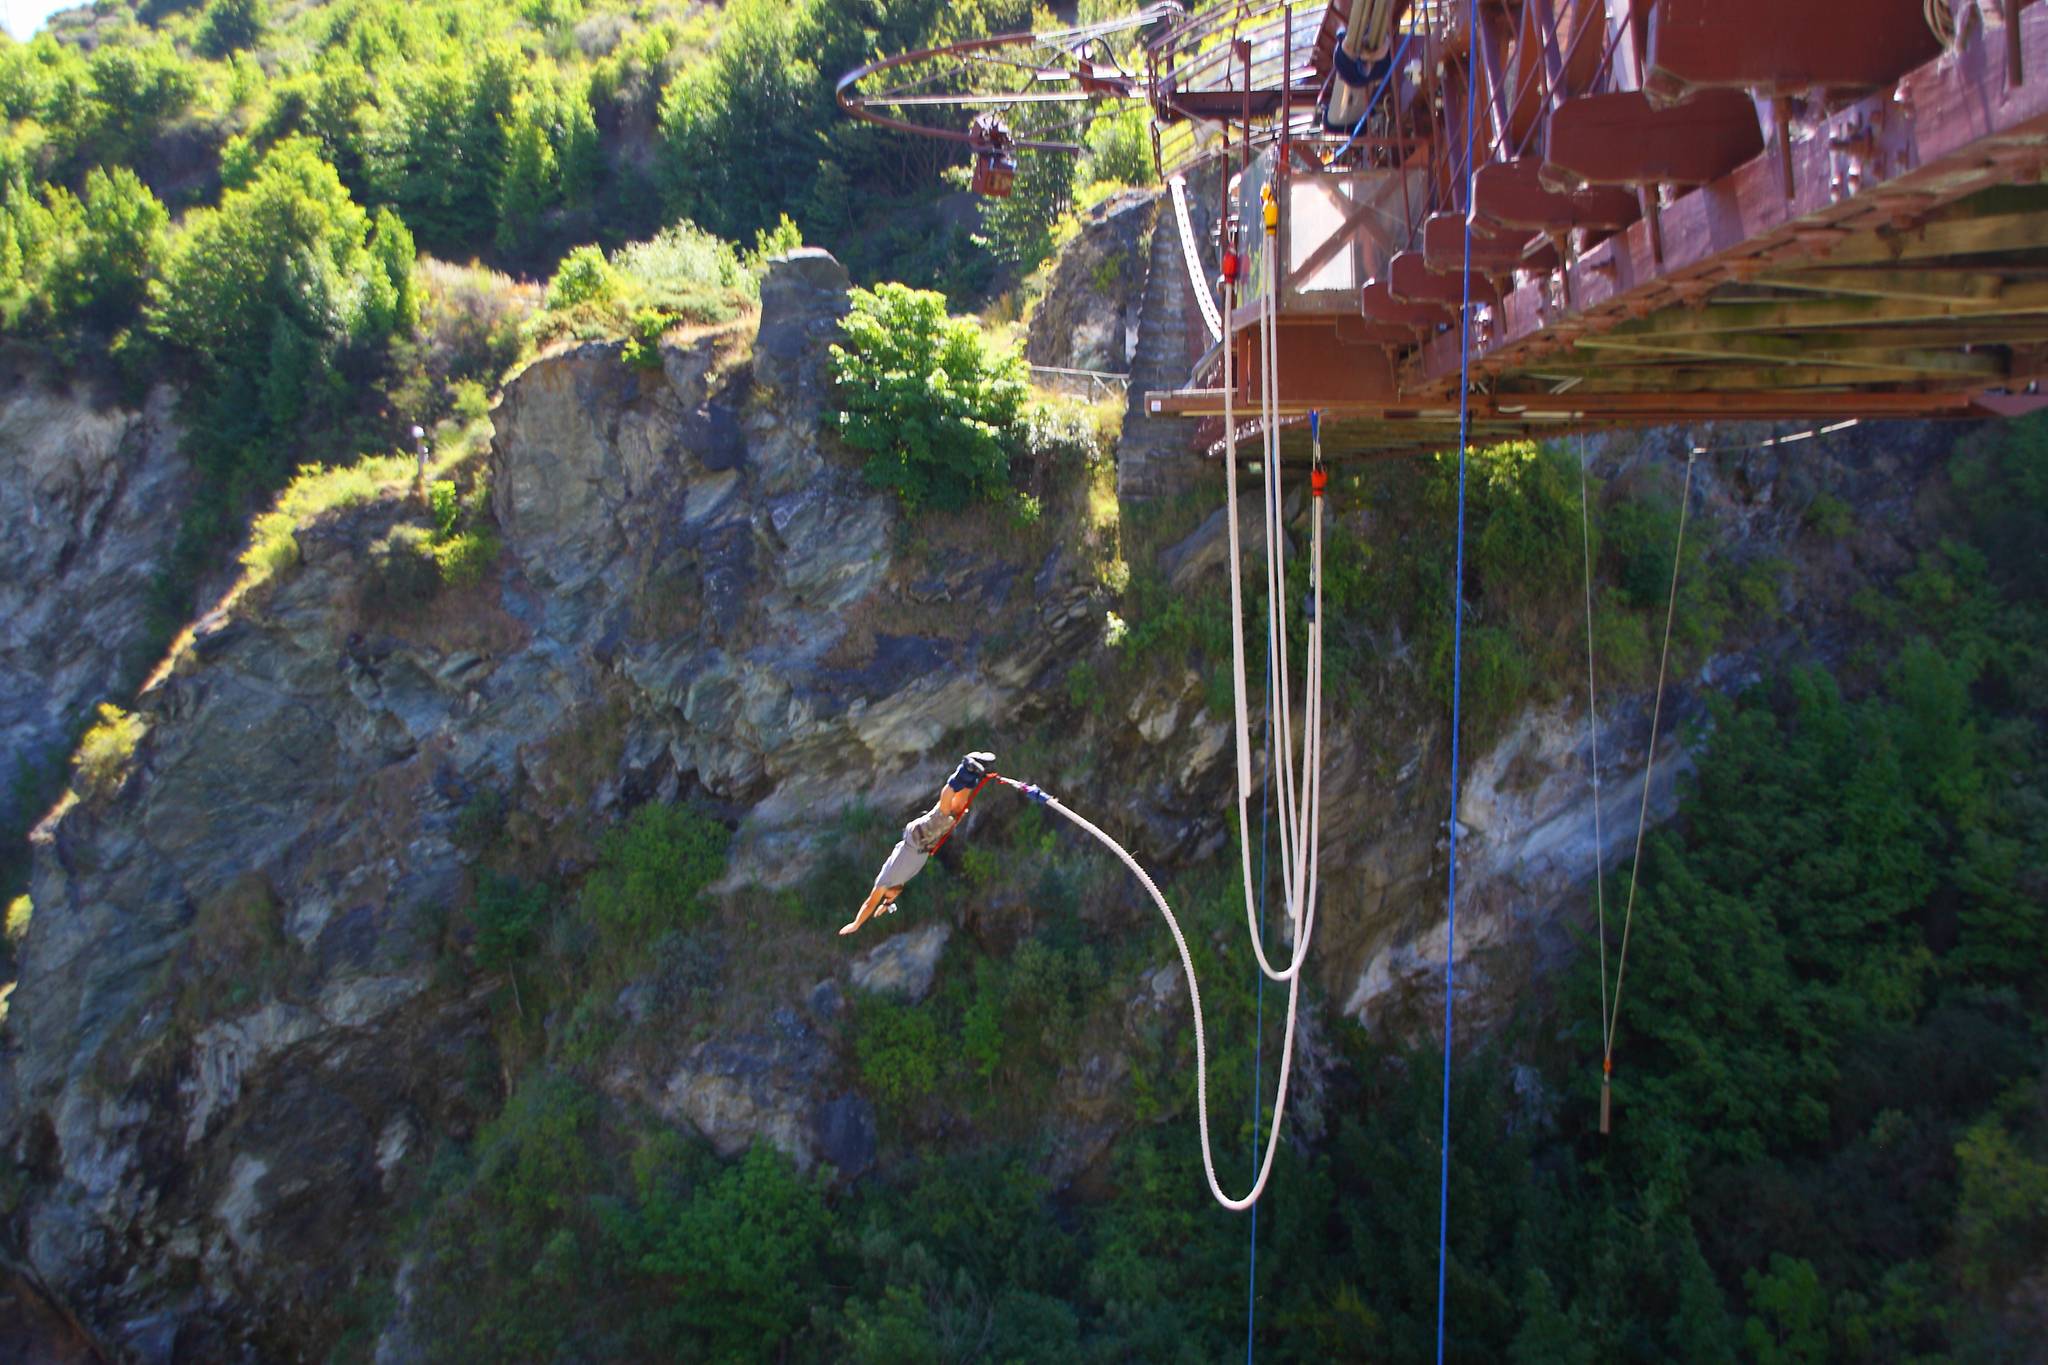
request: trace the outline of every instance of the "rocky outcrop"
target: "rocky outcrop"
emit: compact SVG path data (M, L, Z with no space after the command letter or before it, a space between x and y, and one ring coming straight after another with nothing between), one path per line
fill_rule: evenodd
M15 773L38 769L65 756L93 706L138 679L149 641L150 589L178 532L179 515L191 492L189 467L179 452L172 390L159 386L139 408L99 403L88 392L62 390L33 363L17 362L0 396L0 829L33 814L12 809Z
M914 1001L921 1000L929 992L939 959L952 934L952 927L944 922L934 922L891 937L854 960L848 972L854 986L864 990Z

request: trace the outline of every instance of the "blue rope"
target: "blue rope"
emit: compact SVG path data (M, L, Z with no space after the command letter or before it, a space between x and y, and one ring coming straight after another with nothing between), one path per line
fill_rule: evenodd
M1472 228L1469 212L1465 221L1459 412L1459 444L1456 553L1453 583L1454 622L1453 699L1451 741L1451 794L1445 976L1445 1011L1442 1078L1443 1087L1440 1147L1439 1257L1437 1300L1436 1361L1442 1365L1445 1353L1452 1044L1454 1006L1455 919L1458 830L1457 806L1460 751L1462 625L1463 617L1462 583L1465 556L1467 455L1469 448L1469 378L1470 372ZM1468 51L1467 148L1468 177L1473 171L1477 63ZM1468 34L1477 34L1476 0L1468 0Z
M1273 656L1269 637L1266 650L1268 682L1268 729L1267 762L1268 782L1262 789L1260 854L1258 868L1261 936L1263 940L1267 926L1267 861L1269 817L1272 791L1270 780L1276 721L1271 702L1273 691ZM1260 1101L1262 1090L1263 1003L1265 975L1260 971L1257 985L1257 1024L1255 1028L1255 1081L1251 1098L1253 1126L1251 1138L1251 1153L1255 1170L1258 1165ZM1248 1271L1246 1359L1248 1365L1253 1361L1255 1323L1257 1234L1259 1205L1255 1203L1251 1210Z
M1330 160L1332 164L1348 152L1359 136L1371 112L1385 92L1393 77L1401 68L1401 63L1413 34L1409 32L1404 34L1387 71L1365 108L1347 141Z

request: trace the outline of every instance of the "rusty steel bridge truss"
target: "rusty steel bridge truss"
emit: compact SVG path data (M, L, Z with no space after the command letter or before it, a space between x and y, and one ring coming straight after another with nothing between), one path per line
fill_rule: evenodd
M1326 454L1370 454L1441 448L1456 441L1462 340L1469 339L1473 439L1488 440L1601 426L1722 419L1946 418L2029 411L2048 357L2048 5L2020 0L1479 0L1272 0L1199 8L1156 4L1123 20L1055 34L1009 35L881 60L841 80L841 105L864 118L967 142L954 112L1029 111L1041 132L1017 144L1045 155L1079 147L1092 121L1144 102L1161 171L1219 210L1226 238L1202 244L1210 262L1234 246L1244 267L1222 310L1243 412L1259 392L1258 300L1277 283L1277 381L1283 417L1321 410ZM1151 411L1204 418L1197 445L1221 432L1221 344L1194 360L1185 386L1145 396ZM1270 184L1281 209L1277 235L1260 231L1260 190Z

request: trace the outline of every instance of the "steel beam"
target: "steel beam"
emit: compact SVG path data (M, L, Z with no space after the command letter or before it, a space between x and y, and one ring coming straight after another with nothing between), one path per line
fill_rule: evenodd
M1640 91L1581 96L1568 100L1553 114L1542 179L1554 189L1570 190L1583 185L1652 186L1662 184L1698 185L1717 179L1762 152L1763 140L1754 102L1742 92L1709 90L1677 106L1657 107Z
M1815 89L1865 91L1894 83L1904 73L1939 56L1940 48L1923 17L1920 0L1662 0L1651 12L1646 92L1655 100L1676 101L1697 90L1716 87L1756 90L1766 94L1802 94Z

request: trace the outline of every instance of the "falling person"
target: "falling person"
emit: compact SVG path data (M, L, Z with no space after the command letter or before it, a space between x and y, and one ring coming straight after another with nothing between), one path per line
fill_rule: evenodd
M968 753L943 786L932 809L905 825L903 835L886 860L857 916L839 931L841 935L852 934L878 912L893 913L896 900L909 880L916 875L966 814L980 785L986 780L994 755L988 752Z

